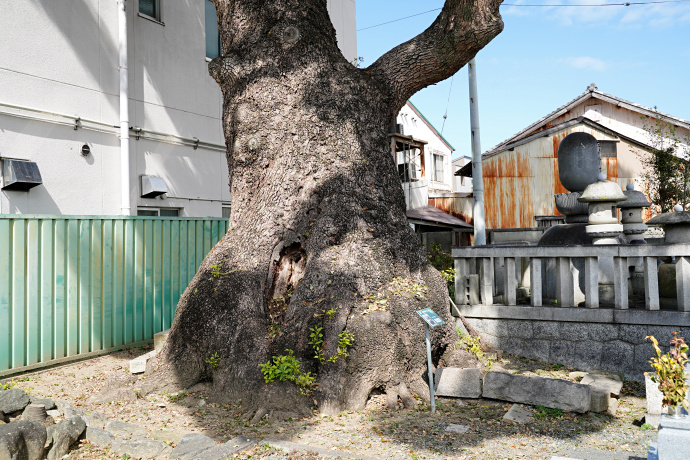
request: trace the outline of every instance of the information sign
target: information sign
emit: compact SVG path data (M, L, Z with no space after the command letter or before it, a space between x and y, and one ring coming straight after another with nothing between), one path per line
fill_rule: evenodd
M444 324L444 322L431 308L427 308L422 310L416 311L424 320L429 326L433 328L433 327Z

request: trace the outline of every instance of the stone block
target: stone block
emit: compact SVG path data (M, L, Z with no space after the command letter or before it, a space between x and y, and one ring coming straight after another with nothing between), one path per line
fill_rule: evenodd
M114 437L110 432L99 428L87 427L86 430L86 440L93 444L97 446L104 447L110 446L112 441Z
M620 325L619 327L618 336L619 340L635 345L637 345L645 343L645 338L648 334L647 333L647 325Z
M646 393L647 413L651 415L660 415L662 411L663 401L663 396L662 392L658 388L658 384L653 382L651 378L652 373L645 373L645 385Z
M588 325L589 327L589 339L598 342L606 342L616 340L618 339L618 326L613 324L604 324L592 323Z
M11 388L11 389L0 391L0 411L6 414L11 414L15 412L22 411L31 402L29 397L21 388Z
M46 428L40 423L28 421L16 421L6 424L0 424L0 459L25 459L38 460L43 458L44 446L46 441L47 433Z
M469 431L470 427L471 426L465 425L453 424L449 424L444 431L449 432L461 434L465 434Z
M533 421L533 414L532 410L522 405L517 404L513 404L505 415L504 414L503 420L521 424L528 422Z
M686 417L674 419L666 415L662 415L659 427L657 445L659 460L687 460L688 456L687 446L690 446L690 417Z
M605 370L611 370L616 371L626 364L631 362L634 358L634 351L633 346L625 342L618 340L614 341L608 342L602 352L601 361L601 367Z
M180 460L192 460L198 458L200 453L206 450L217 447L216 442L212 439L199 433L191 433L182 437L180 441L171 454L171 459Z
M551 408L558 408L563 410L584 413L588 411L591 397L591 387L563 380L517 375L495 372L488 372L484 378L483 397L488 398L533 405L541 405Z
M122 456L126 454L134 458L141 458L145 459L162 457L171 455L173 449L162 441L153 440L140 437L133 437L129 439L117 437L112 440L111 447L111 451Z
M533 359L544 361L548 361L550 354L550 348L551 342L547 340L539 340L533 339L531 340L525 340L523 343L522 352L522 356Z
M593 389L591 393L590 406L589 410L592 412L603 413L607 411L609 407L610 394L606 391L599 389Z
M154 334L154 350L158 351L162 348L166 341L170 331L170 329L168 329Z
M573 345L575 346L573 364L575 368L582 369L592 369L600 366L603 345L598 342L583 341L585 342L577 342Z
M435 375L435 379L437 383L434 393L438 396L464 398L480 398L482 394L482 374L480 369L475 369L469 368L465 369L453 368L437 368Z
M106 415L100 413L94 412L89 412L85 415L81 416L86 423L87 427L97 428L104 429L106 424L108 423L108 419Z
M658 341L661 346L668 347L670 342L672 339L672 332L676 331L681 328L675 326L647 326L647 336L654 336Z
M542 321L538 321L533 323L533 337L536 339L543 339L547 340L560 339L559 332L559 324L555 322Z
M155 356L159 351L155 349L151 351L134 359L130 360L129 365L130 373L134 374L143 373L145 372L148 360Z
M532 327L532 323L528 321L510 320L498 320L496 327L497 332L493 333L499 337L506 337L526 339L531 339L533 336Z
M202 452L203 456L203 460L224 460L230 458L235 454L249 448L258 442L253 439L242 436L238 436L229 440L225 443L209 449Z
M559 334L561 340L572 341L586 341L589 337L589 324L585 323L561 322L563 323L559 323Z
M580 383L583 384L592 386L594 390L608 393L608 396L612 395L619 396L623 383L620 377L614 374L613 376L609 375L603 375L595 373L589 373L584 377Z
M652 356L656 356L652 345L649 341L648 343L640 344L634 346L634 360L633 364L635 369L641 371L649 371L652 369L649 360Z
M519 338L509 337L504 337L499 340L499 344L498 348L509 352L518 356L523 356L525 345L527 341Z
M30 400L31 404L39 404L44 405L46 410L52 410L56 408L56 405L54 401L50 399L44 398L39 398L31 396L30 395Z
M79 439L86 429L86 424L80 416L75 416L47 428L47 439L46 443L49 448L47 459L50 460L59 459L68 453L70 446Z
M619 404L619 400L616 398L609 398L609 402L607 411L606 412L609 416L615 417L616 415Z
M145 437L148 435L148 431L144 428L138 425L130 423L118 421L109 421L104 428L111 433L116 436L136 436Z
M150 432L149 437L153 439L169 443L179 444L182 437L189 433L185 432L181 432L170 430L159 430Z
M568 366L572 366L575 360L575 343L559 340L551 343L550 350L549 362L554 363L559 363Z

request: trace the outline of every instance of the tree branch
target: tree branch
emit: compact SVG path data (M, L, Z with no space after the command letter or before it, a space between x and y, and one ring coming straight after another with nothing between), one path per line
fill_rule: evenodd
M503 0L446 0L442 11L431 26L419 35L387 52L367 69L375 78L379 78L388 89L391 96L392 112L397 112L412 95L425 87L445 79L453 75L475 56L477 52L485 46L503 30L503 23L499 13L499 7Z

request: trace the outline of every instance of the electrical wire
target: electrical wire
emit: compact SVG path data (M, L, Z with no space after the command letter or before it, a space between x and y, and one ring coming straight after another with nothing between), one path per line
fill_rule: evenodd
M500 6L528 7L596 7L619 6L624 6L656 4L677 3L690 2L690 0L658 0L654 1L629 2L615 3L585 4L516 4L505 3ZM442 10L442 7L433 9L385 22L362 28L357 30L358 32L386 25L433 12Z
M444 130L445 124L447 117L449 105L453 84L454 74L451 78L450 87L445 112L443 116L443 120L442 127L440 134L442 135Z

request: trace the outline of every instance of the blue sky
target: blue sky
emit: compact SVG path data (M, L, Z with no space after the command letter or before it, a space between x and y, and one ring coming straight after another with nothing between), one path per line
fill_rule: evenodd
M623 6L549 7L501 6L505 30L477 55L478 84L482 151L487 150L582 93L593 81L601 91L690 120L690 1ZM410 99L437 128L441 129L449 95L448 115L442 135L456 148L454 156L471 155L467 71L464 67L452 79L446 80L419 92ZM368 66L389 49L413 37L431 24L439 12L429 13L378 27L358 31L358 55L364 58L363 66ZM361 29L395 19L442 7L444 0L359 0L357 4L357 28ZM553 5L614 3L610 0L506 0L506 4L546 4Z

